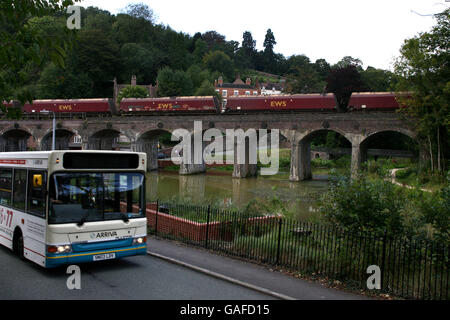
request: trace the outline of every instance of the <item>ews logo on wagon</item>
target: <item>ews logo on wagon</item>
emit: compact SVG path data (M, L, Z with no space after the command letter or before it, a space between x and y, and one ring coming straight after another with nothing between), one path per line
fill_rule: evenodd
M287 107L287 101L283 100L284 101L271 101L270 103L270 107Z

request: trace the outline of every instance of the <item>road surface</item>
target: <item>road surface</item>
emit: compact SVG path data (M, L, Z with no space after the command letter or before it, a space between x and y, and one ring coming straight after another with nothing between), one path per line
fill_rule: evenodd
M23 300L46 299L81 299L91 300L100 299L143 300L141 299L181 300L271 300L273 297L193 271L184 267L169 263L151 256L139 256L88 264L79 265L81 272L80 289L68 289L67 280L72 274L67 273L67 266L54 269L45 269L28 261L22 261L9 250L0 245L0 296L0 300L17 299Z

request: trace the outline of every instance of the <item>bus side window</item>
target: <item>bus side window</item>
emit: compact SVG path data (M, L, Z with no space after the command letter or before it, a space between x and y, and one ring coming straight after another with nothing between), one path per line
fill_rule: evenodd
M25 208L26 185L27 181L27 171L24 169L15 169L14 172L14 186L13 203L13 207L20 210L24 210Z
M0 205L9 206L11 205L11 201L12 181L12 169L0 169Z
M46 185L46 173L41 171L29 171L28 176L29 174L28 181L28 212L44 217L45 217L45 211L46 199L45 195Z

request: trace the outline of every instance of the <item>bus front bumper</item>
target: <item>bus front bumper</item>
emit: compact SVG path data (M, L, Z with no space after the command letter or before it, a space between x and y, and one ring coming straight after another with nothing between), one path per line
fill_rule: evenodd
M145 244L136 245L114 249L90 251L84 252L69 253L59 254L51 254L47 253L46 260L46 267L48 268L57 267L62 265L83 263L99 261L104 260L117 259L137 255L145 255L147 252L147 248Z

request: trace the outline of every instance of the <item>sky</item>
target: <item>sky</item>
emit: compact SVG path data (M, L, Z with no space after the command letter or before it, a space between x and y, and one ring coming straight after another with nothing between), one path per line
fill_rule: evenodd
M273 51L283 54L287 58L292 55L304 54L313 62L317 59L323 58L333 65L347 55L362 60L364 69L368 66L389 70L393 69L392 65L405 39L411 38L422 32L429 31L436 21L431 15L441 12L450 6L450 0L277 0L228 0L222 1L200 0L83 0L76 4L84 7L95 6L115 14L122 12L129 3L145 3L152 9L157 18L157 23L170 26L174 30L188 34L192 36L197 32L215 31L225 36L227 41L235 40L242 44L242 36L245 31L250 31L256 43L256 49L262 50L266 31L270 28L275 36L276 44Z

